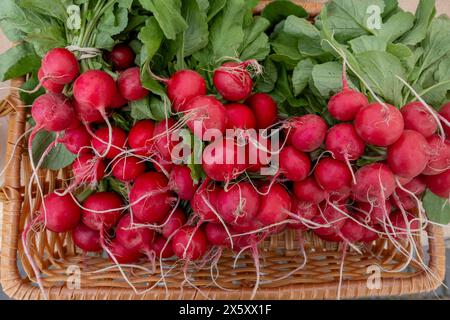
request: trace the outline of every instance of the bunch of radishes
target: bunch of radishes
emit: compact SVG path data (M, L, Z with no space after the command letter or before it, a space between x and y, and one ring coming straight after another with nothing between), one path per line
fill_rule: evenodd
M47 195L36 221L43 221L47 229L56 232L72 232L74 243L85 252L106 251L116 264L131 264L144 257L148 259L176 257L186 262L210 257L225 248L231 248L237 253L250 248L258 266L258 244L269 236L289 228L302 231L311 230L324 240L342 242L347 244L368 243L382 237L399 240L421 231L424 213L421 206L421 196L427 188L440 197L450 198L450 148L444 134L449 133L450 103L438 114L421 102L413 102L400 109L381 102L369 103L367 96L348 88L344 80L344 89L329 100L328 110L332 117L341 122L330 128L322 116L311 114L285 119L278 118L276 102L266 93L253 93L253 77L260 73L257 61L227 62L214 71L209 96L207 81L194 70L180 70L167 79L154 77L165 83L171 106L171 116L160 122L145 120L135 122L129 132L110 124L109 111L146 97L150 92L141 85L141 69L133 66L133 52L126 45L118 45L109 56L118 77L112 78L113 71L90 70L80 74L77 59L67 49L54 49L43 58L39 79L48 92L36 99L32 107L32 115L36 125L30 138L30 145L38 129L57 132L57 143L62 143L78 157L72 165L73 181L66 188ZM187 165L174 162L172 152L181 142L173 138L177 131L186 127L206 144L201 165L206 177L203 181L195 181ZM128 197L106 191L96 191L81 203L77 201L76 192L84 188L95 188L105 176L112 176L128 187ZM257 162L237 161L239 140L225 135L227 129L238 130L245 138L247 130L258 129L266 130L252 139L247 139L244 148L244 159L254 158ZM275 156L280 160L273 176L254 175ZM281 134L281 148L271 149L270 128ZM211 130L222 135L211 139ZM360 166L360 159L370 162Z

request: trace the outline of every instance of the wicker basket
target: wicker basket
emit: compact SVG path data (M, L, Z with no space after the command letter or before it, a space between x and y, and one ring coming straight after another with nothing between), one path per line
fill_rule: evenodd
M379 240L363 248L363 255L349 250L344 261L342 282L339 286L342 255L342 248L336 244L325 242L308 233L304 234L307 266L282 280L277 280L295 270L304 261L294 233L290 232L275 236L263 243L260 247L262 282L255 299L336 299L340 287L340 298L353 298L410 294L434 290L439 286L445 275L445 251L442 229L429 225L425 237L428 242L429 253L427 262L428 272L412 261L406 270L399 272L395 271L405 264L406 258L386 240ZM125 269L129 279L137 289L137 293L131 288L117 268L112 267L108 259L97 255L83 255L72 243L70 234L56 234L47 231L33 233L29 240L31 253L40 271L47 296L51 299L206 299L247 299L251 297L255 280L255 270L252 257L244 254L233 269L234 258L230 252L224 252L218 264L219 275L214 285L211 280L211 272L208 266L192 275L191 282L195 287L186 285L181 266L174 268L166 277L166 286L156 286L150 290L144 291L160 280L158 266L155 274L143 269ZM40 205L41 199L34 186L32 197L33 204L31 209L28 199L28 192L24 187L32 174L23 141L14 149L17 140L25 132L27 111L15 90L0 106L0 115L9 117L8 145L6 159L13 157L6 174L2 195L4 204L1 251L1 285L8 296L18 299L41 299L43 295L35 283L34 274L23 253L20 237L25 223L29 221L31 212ZM69 177L69 172L65 170L58 172L40 170L39 177L45 193L61 187L64 179ZM374 288L368 285L372 270L369 266L378 266L382 268L380 288ZM304 3L299 1L313 15L320 9L320 3ZM79 269L81 282L78 289L68 284ZM424 256L421 242L417 239L420 256ZM13 80L12 87L21 86L21 80ZM269 1L262 1L259 10Z

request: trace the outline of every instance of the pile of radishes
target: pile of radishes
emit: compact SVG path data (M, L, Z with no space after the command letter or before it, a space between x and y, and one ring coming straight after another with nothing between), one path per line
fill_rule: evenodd
M106 252L116 264L131 264L146 260L166 259L175 256L187 264L191 261L218 257L225 247L237 253L250 249L258 266L258 244L269 236L283 231L287 228L298 230L299 241L303 231L310 230L326 241L344 242L356 248L382 237L396 241L418 234L425 224L426 218L420 199L427 188L442 198L450 197L450 147L445 135L449 132L450 104L444 106L439 115L421 102L412 102L400 109L381 102L369 103L367 96L346 87L329 101L328 110L332 117L341 122L330 127L323 116L311 114L285 119L279 119L276 102L266 93L253 93L253 78L259 74L257 61L227 62L213 71L212 86L194 70L179 70L168 79L154 77L166 85L167 96L171 103L166 121L156 122L150 119L135 122L129 132L112 125L109 116L110 112L147 96L150 92L141 85L141 69L133 67L134 53L125 45L118 45L109 56L115 71L90 70L79 74L78 59L67 49L52 49L42 60L40 80L47 93L36 99L30 112L36 124L30 139L30 149L34 137L40 129L58 133L56 141L78 156L72 165L73 178L66 187L45 196L37 221L43 222L48 230L59 233L71 231L75 245L85 252ZM172 137L182 128L187 128L205 144L201 166L207 178L200 181L193 179L189 165L175 163L172 152L181 143ZM253 139L246 139L244 159L255 158L256 162L237 161L238 139L225 136L226 129L235 129L245 138L247 130L265 130ZM97 191L96 186L109 175L123 183L128 190L128 198L110 191ZM256 174L274 158L279 158L279 166L271 177ZM271 149L271 129L280 134L280 148ZM77 192L89 188L95 191L82 202L77 201ZM200 123L200 130L195 130L196 123ZM217 139L217 131L224 136ZM215 131L213 139L209 133Z

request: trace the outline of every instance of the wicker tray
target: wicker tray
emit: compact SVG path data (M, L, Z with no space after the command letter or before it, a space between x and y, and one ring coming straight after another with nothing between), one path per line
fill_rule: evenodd
M429 225L424 236L428 243L428 273L414 261L402 272L395 271L405 264L406 259L389 241L381 239L363 248L363 255L349 251L344 261L342 282L339 286L342 256L342 248L336 244L325 242L308 233L304 234L307 265L283 280L273 281L294 271L303 261L295 235L292 231L272 237L260 246L262 282L255 299L336 299L340 288L340 298L354 298L410 294L431 291L439 286L445 275L445 251L442 228ZM233 269L234 258L230 252L225 252L218 264L220 275L216 281L224 290L211 283L211 274L209 268L197 272L191 279L196 288L186 285L182 287L184 277L180 267L175 268L166 278L166 286L157 286L151 290L143 291L160 279L158 265L155 273L135 268L132 272L125 268L130 280L137 289L133 290L116 268L108 268L112 265L107 258L93 255L83 255L72 243L70 234L55 234L48 231L33 233L29 240L32 255L41 273L47 296L52 299L247 299L251 297L255 280L255 270L252 257L243 255ZM31 175L30 165L23 141L14 149L17 140L25 132L27 111L20 99L16 90L0 104L0 116L9 116L8 142L6 159L13 158L7 170L1 196L4 202L2 230L0 279L5 294L16 299L41 299L43 295L35 283L34 274L23 253L20 238L24 225L30 218L30 213L41 204L41 198L34 185L32 192L33 204L31 209L28 200L28 193L25 186ZM69 177L69 171L63 170L56 172L41 170L38 177L45 193L62 186L64 179ZM367 285L373 270L370 266L379 266L385 271L381 273L381 286L375 289ZM320 4L297 1L314 15L320 10ZM81 282L78 289L69 284L78 270ZM424 255L422 243L416 239L420 257ZM13 87L21 86L22 81L18 79L11 82ZM262 1L259 10L269 1Z

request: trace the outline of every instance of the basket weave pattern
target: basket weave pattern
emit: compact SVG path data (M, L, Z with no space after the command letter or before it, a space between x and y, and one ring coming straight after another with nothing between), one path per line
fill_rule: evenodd
M29 246L34 260L38 266L47 295L51 299L247 299L251 297L256 276L252 255L243 254L233 268L234 256L231 252L224 251L216 269L209 263L189 274L190 284L186 282L182 264L175 265L175 261L164 262L165 286L161 281L159 262L154 273L150 264L142 264L142 268L124 268L127 277L136 289L132 289L121 273L107 258L97 255L84 255L73 244L70 234L55 234L48 231L36 230L29 235ZM26 129L27 110L19 98L17 91L13 90L10 96L0 104L0 116L9 116L8 142L6 159L13 158L6 172L1 198L4 202L2 233L0 279L4 292L15 299L41 299L42 294L34 282L36 277L23 253L20 236L25 224L29 222L43 199L34 184L31 191L26 188L32 172L24 140L17 141ZM336 244L324 242L310 233L304 233L307 262L305 266L291 275L304 261L296 235L292 230L264 241L260 248L261 274L261 285L256 294L255 299L335 299L338 294L342 256L342 247ZM406 270L396 273L407 261L389 241L382 239L362 248L363 255L350 250L345 258L340 294L341 298L351 298L408 294L430 291L438 287L445 274L445 251L442 228L429 225L426 235L429 247L428 267L434 277L429 276L416 262L411 262ZM45 194L64 185L64 181L71 177L69 169L56 172L40 169L38 177ZM383 270L380 289L369 289L367 282L369 275L367 267L378 264ZM71 278L74 266L80 270L81 281L79 289L70 289L67 283ZM319 12L320 4L306 4L302 3L311 14ZM11 82L13 87L19 87L23 81L18 79ZM419 248L419 255L423 256L421 244L418 238L415 245ZM19 272L18 264L22 265L25 275ZM259 10L269 1L261 1ZM33 200L30 207L29 191ZM217 280L212 281L212 273Z

